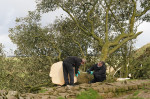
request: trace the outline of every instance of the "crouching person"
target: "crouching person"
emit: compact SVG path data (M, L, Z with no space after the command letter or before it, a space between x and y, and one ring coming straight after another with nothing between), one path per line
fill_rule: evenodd
M104 62L102 61L100 61L100 62L94 65L86 71L88 72L86 73L93 74L94 78L94 79L89 82L90 83L101 82L105 80L106 80L106 67Z

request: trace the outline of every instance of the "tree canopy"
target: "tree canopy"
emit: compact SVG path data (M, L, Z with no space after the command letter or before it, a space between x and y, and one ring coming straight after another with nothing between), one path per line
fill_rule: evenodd
M37 10L41 11L44 13L46 13L50 11L54 11L59 7L63 9L69 15L72 20L81 31L86 35L92 38L97 42L100 49L101 57L100 55L101 60L105 61L109 56L110 55L118 49L125 43L130 40L134 39L139 35L143 32L141 32L137 31L137 28L141 22L142 21L149 21L149 13L148 13L150 9L149 4L150 6L150 2L145 0L121 0L123 1L114 0L74 0L74 2L71 0L67 0L63 1L59 0L37 0Z

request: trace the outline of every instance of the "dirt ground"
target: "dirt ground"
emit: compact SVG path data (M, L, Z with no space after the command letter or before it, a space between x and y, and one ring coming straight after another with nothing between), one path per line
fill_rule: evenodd
M150 99L150 86L148 86L144 88L139 90L136 90L127 94L119 96L112 98L111 99ZM109 99L111 98L107 98Z

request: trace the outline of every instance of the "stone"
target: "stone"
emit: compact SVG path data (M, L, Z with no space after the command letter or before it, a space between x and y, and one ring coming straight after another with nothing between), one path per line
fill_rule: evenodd
M79 92L81 91L74 91L74 95L75 93L76 95L81 93Z
M24 99L31 99L36 97L36 94L28 93L21 95L21 96L26 98Z
M80 92L86 91L85 90L85 89L81 89Z
M67 99L70 98L76 98L76 95L74 94L70 94L66 95L66 97Z
M114 93L110 92L106 94L108 95L107 96L108 98L112 98L114 95Z
M136 85L138 86L138 89L140 89L144 86L141 84Z
M79 90L80 89L79 85L74 86L71 90L75 91L73 90Z
M6 99L2 96L0 96L0 99Z
M47 91L49 91L53 92L55 90L52 88L47 88Z
M107 94L105 93L98 93L100 97L101 96L105 98L104 99L106 98Z
M59 93L59 97L60 96L64 98L66 97L67 94L68 96L68 93Z
M50 99L58 99L58 97L54 96L50 96Z
M93 83L92 82L91 87L95 87L99 86L99 83Z
M104 91L103 87L98 87L99 90L97 90L101 93L105 92Z
M43 95L45 96L41 96L41 99L49 99L51 97L48 95Z
M91 85L89 84L80 84L79 86L81 89L85 89Z
M128 84L128 89L131 90L133 89L131 88L133 88L131 84L129 86Z
M56 90L53 94L54 96L58 95L58 92Z
M108 86L110 92L115 92L116 91L115 86Z
M116 92L116 87L114 86L112 86L112 92Z
M105 93L109 92L109 88L107 87L103 87L103 92Z
M39 93L38 95L50 95L54 92L49 91L51 92L47 91L43 93Z
M68 90L65 92L70 93L75 92L72 90Z
M26 99L23 97L19 97L19 99ZM1 99L1 98L0 97L0 99Z
M18 97L19 93L16 91L8 91L8 95L7 93L8 96L13 96Z
M6 96L8 92L5 90L0 90L0 96Z
M135 90L139 88L138 87L137 85L133 85L133 89Z
M63 92L61 93L66 92L66 89L63 87L62 87L55 90L58 92Z
M99 91L99 88L97 87L92 87L92 89L96 90L94 91Z
M7 99L19 99L17 97L13 96L7 96Z

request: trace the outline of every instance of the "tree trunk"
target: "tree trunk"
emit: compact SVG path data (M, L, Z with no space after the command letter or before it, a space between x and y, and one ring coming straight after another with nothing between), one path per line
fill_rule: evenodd
M104 44L104 45L101 52L100 60L105 62L108 57L109 53L108 50L109 52L109 44L108 43Z

